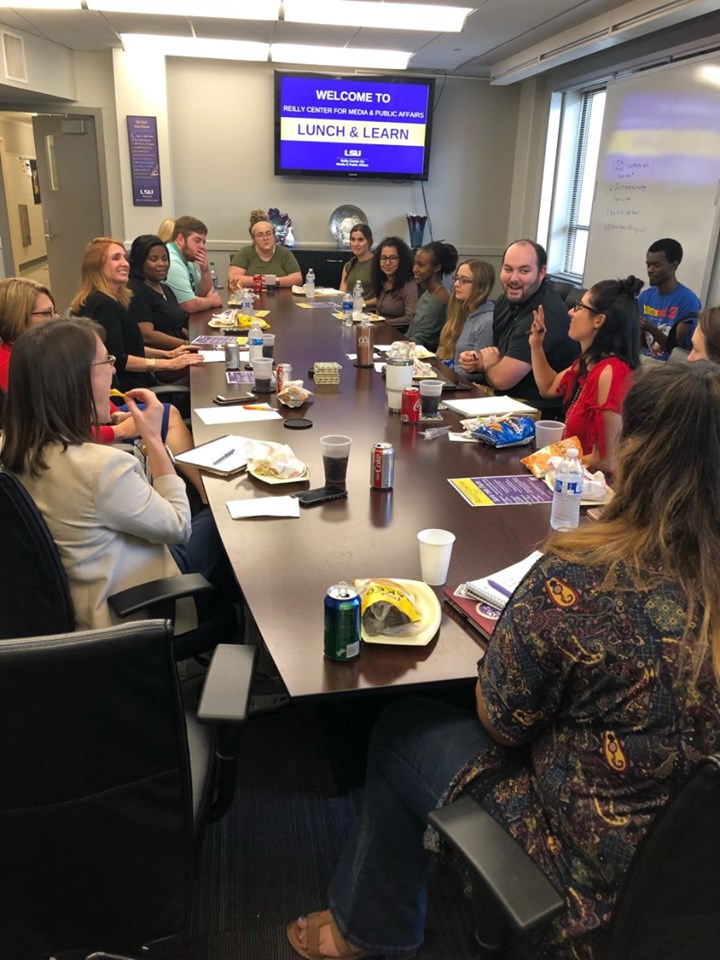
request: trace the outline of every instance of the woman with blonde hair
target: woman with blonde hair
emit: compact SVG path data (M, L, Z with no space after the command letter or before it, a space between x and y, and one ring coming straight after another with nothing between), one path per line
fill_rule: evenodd
M249 232L253 242L241 248L232 258L227 277L228 287L232 292L243 286L252 285L255 274L276 276L278 286L286 288L302 284L303 280L299 264L291 251L285 247L277 245L274 227L264 210L253 210L250 215Z
M6 392L8 388L8 375L10 358L14 344L21 334L31 327L58 316L54 298L48 287L26 278L11 277L0 281L0 389Z
M128 286L129 266L124 247L120 241L109 237L98 237L86 246L81 269L81 287L70 304L73 315L90 317L98 322L106 330L106 346L115 359L118 383L123 391L135 387L150 387L158 384L159 379L176 380L188 366L204 361L190 345L182 345L170 350L145 347L139 325L129 317L128 308L133 293Z
M376 724L370 744L362 812L328 887L329 909L301 917L286 929L291 944L302 957L407 956L423 943L426 905L425 884L434 838L426 835L428 813L466 791L527 851L565 899L564 911L535 937L528 952L537 960L602 957L616 899L637 847L697 763L716 749L720 735L720 499L713 495L720 487L720 370L715 364L693 363L679 368L660 364L632 387L626 399L618 455L618 490L598 522L550 537L543 556L515 590L496 626L485 656L479 662L474 711L429 699L411 698L390 704ZM677 410L683 410L682 430L677 425Z
M460 262L454 277L452 293L448 305L446 322L441 331L437 354L438 358L458 364L460 353L469 350L479 350L493 344L493 314L494 302L488 299L495 282L495 271L491 264L479 259ZM483 374L473 375L460 371L468 379L480 378Z
M175 226L176 221L175 218L166 218L161 223L158 228L156 235L166 244L172 241L174 236Z
M692 348L688 357L688 361L709 360L720 364L720 307L716 306L705 310L700 314L698 322L691 339Z

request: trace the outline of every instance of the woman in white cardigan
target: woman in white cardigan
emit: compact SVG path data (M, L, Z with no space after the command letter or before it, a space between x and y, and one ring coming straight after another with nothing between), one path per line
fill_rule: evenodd
M149 484L135 456L114 447L93 442L91 428L107 421L114 358L108 355L102 337L103 329L91 321L51 321L22 334L14 348L11 363L12 388L6 402L3 466L19 476L45 519L58 548L67 575L78 629L100 627L116 622L106 600L112 593L156 579L188 572L202 572L213 582L226 562L209 510L205 509L192 520L184 481L177 475L161 437L163 406L152 391L139 387L126 393L127 404L146 448L153 485ZM186 609L178 612L177 633L196 625L192 601L182 601Z

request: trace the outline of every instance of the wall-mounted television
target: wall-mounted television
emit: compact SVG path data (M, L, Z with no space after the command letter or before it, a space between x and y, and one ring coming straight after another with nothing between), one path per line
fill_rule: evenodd
M378 76L347 77L275 71L275 175L428 180L434 88L434 80L414 77Z

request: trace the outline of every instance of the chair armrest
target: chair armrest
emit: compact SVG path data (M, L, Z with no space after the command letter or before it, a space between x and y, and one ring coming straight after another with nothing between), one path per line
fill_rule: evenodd
M218 644L215 648L205 680L197 712L197 720L202 723L242 723L246 719L250 692L250 687L258 648L252 645L238 644Z
M540 869L515 839L481 807L469 797L464 796L456 801L430 814L429 821L440 833L468 862L483 880L490 895L497 903L516 931L526 933L560 912L565 905L563 899Z
M190 388L184 384L175 384L169 383L167 384L155 385L149 388L158 396L167 396L173 394L190 394Z
M180 598L199 595L213 588L203 575L194 573L159 579L121 591L108 597L108 604L117 616L124 617L142 610L151 610L159 605L171 603Z

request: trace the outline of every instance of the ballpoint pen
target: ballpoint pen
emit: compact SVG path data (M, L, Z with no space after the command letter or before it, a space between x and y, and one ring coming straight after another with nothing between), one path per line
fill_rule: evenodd
M220 456L217 460L213 461L213 466L217 465L228 458L235 453L235 449L231 449Z
M504 596L508 598L512 595L510 591L501 584L495 581L490 578L488 578L487 582L489 586L496 590Z

